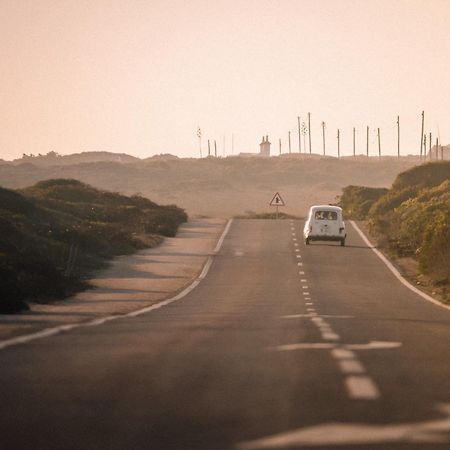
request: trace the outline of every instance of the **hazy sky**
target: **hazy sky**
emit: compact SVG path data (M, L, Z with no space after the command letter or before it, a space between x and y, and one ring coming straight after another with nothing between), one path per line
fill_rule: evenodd
M321 120L327 123L327 153L336 154L336 131L341 128L341 153L350 155L352 127L357 127L357 152L365 152L365 126L370 125L371 152L377 153L375 127L380 127L383 153L396 153L396 116L400 115L403 153L418 153L419 147L421 110L426 110L426 131L436 136L439 128L443 144L450 142L450 0L281 0L277 1L259 0L0 0L0 158L11 159L26 153L45 153L52 149L62 154L90 150L120 151L143 157L161 153L171 153L181 156L198 156L197 125L203 130L205 151L207 138L216 139L221 153L224 134L227 154L231 152L231 133L235 135L235 151L257 151L262 134L268 134L278 153L278 139L283 138L283 149L287 151L287 132L292 131L292 149L298 151L296 132L298 114L303 119L311 111L312 151L321 152Z

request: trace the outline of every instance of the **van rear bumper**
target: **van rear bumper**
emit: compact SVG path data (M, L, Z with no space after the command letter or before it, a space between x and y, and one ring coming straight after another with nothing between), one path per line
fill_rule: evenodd
M331 236L327 235L308 235L307 238L311 241L341 241L341 240L346 238L346 235L335 235Z

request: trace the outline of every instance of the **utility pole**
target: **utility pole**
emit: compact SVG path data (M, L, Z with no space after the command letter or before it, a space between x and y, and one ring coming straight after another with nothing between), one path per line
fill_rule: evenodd
M216 159L217 157L217 147L216 140L214 140L214 144L215 154Z
M289 154L291 154L291 133L292 132L288 131L288 142Z
M301 131L300 118L298 115L297 119L298 123L298 139L299 153L301 153Z
M381 160L381 141L380 132L380 128L378 128L377 131L378 143L379 157Z
M432 158L432 154L431 150L432 144L432 134L430 131L429 136L429 155L431 161Z
M201 127L198 127L197 132L197 136L199 140L199 148L200 158L202 158L202 149L201 144L202 132L200 128Z
M424 152L424 159L426 162L426 152L427 136L425 132L423 140Z
M420 149L420 158L422 158L423 141L424 129L424 111L422 111L421 118L421 132Z
M400 123L399 116L397 116L397 149L398 157L400 157Z
M369 126L367 126L366 137L366 154L368 158L369 156Z
M325 133L326 123L323 121L322 121L321 125L322 127L323 148L323 154L325 157L326 153L326 148L325 137Z
M282 147L281 138L279 138L279 155L283 154L282 153Z
M309 151L310 155L312 153L311 142L311 125L310 118L310 114L308 111L308 125L309 141Z
M338 158L340 158L340 131L338 128L337 133L337 150Z
M439 158L439 154L438 152L439 146L439 141L437 137L436 140L436 160L440 159Z
M208 157L212 155L211 154L210 141L208 138Z
M355 158L356 154L356 145L355 147L356 139L356 130L354 126L353 129L353 155Z

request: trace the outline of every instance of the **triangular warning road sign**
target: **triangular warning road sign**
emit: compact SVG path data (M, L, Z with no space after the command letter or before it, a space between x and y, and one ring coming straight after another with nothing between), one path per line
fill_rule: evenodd
M272 199L270 203L270 206L285 206L285 204L280 194L277 192Z

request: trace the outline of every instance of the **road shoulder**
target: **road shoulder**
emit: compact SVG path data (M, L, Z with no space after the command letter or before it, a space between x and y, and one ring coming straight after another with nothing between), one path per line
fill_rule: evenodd
M166 238L160 246L138 252L132 255L121 256L114 259L108 268L99 272L94 279L89 280L93 288L75 295L65 300L45 305L32 304L30 311L19 314L0 316L0 339L7 339L61 325L85 322L105 316L120 315L150 306L174 295L181 291L199 275L208 258L213 252L226 221L222 219L201 218L192 220L181 226L175 238Z
M389 262L398 272L400 276L414 288L431 298L432 300L446 308L450 308L450 306L444 297L446 294L439 291L439 289L428 276L425 275L420 272L418 262L409 257L394 257L378 245L377 238L370 233L369 227L366 221L355 221L355 223L363 234L372 242L373 242L375 247Z

